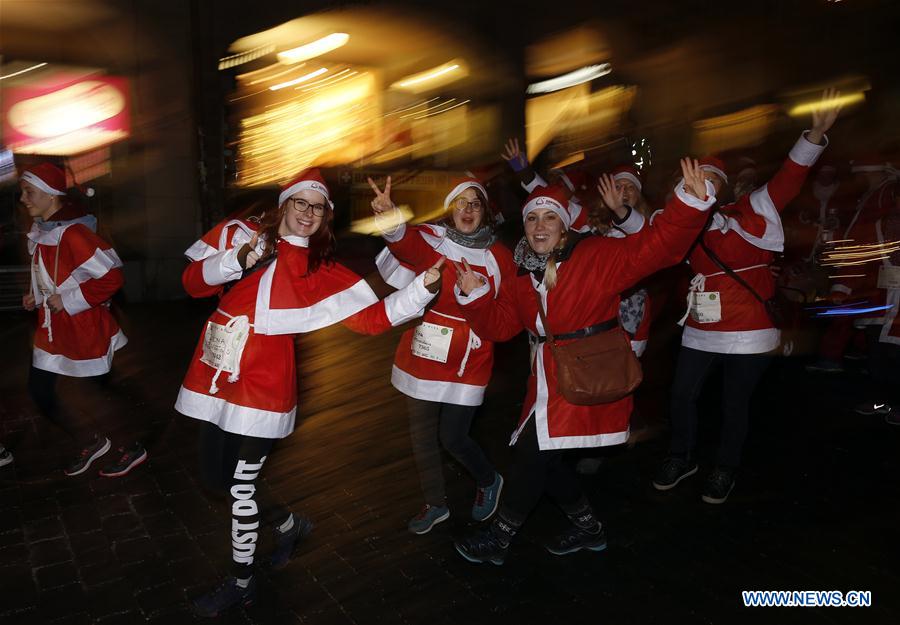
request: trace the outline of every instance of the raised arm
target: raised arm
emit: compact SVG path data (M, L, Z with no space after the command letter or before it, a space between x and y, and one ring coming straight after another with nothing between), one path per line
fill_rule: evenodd
M678 185L675 193L664 211L660 212L650 225L645 226L639 233L620 239L606 238L585 242L599 247L595 256L596 270L613 292L621 292L660 269L680 262L706 223L709 209L714 205L716 200L712 184L704 180L703 172L697 161L685 158L680 161L684 178Z
M183 286L188 294L196 298L208 297L221 293L224 285L241 277L244 269L255 263L262 251L258 236L245 222L230 220L218 225L190 247L185 254L191 262L185 269L182 276Z
M435 263L440 256L422 237L418 227L409 227L402 221L401 212L392 201L390 196L391 188L391 177L388 175L383 191L370 177L367 180L375 195L371 205L376 221L382 231L382 235L391 254L398 260L407 265L411 265L416 272L422 272Z
M743 238L757 247L777 252L783 250L784 236L780 214L789 203L795 199L802 189L811 168L821 155L828 143L826 133L834 124L840 109L838 102L841 93L830 89L824 92L821 102L813 114L812 128L804 132L792 148L778 172L764 185L725 208L725 214L715 216L713 227L722 231L735 230Z

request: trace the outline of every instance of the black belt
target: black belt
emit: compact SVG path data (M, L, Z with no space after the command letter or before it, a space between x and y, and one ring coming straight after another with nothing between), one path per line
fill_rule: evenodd
M608 320L570 333L562 334L555 334L554 337L557 340L565 340L583 338L611 330L619 325L618 318L613 318ZM530 337L537 340L538 344L546 341L546 336L536 335L529 332Z

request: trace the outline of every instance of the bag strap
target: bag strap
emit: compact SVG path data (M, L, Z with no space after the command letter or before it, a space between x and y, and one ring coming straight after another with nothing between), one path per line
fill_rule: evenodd
M731 268L722 261L705 243L701 238L699 244L710 259L730 277L741 285L745 289L749 292L761 303L765 305L766 301L758 294L756 290L752 287Z
M538 308L539 315L544 329L544 333L552 348L555 346L555 338L549 327L540 294L536 289L534 292Z

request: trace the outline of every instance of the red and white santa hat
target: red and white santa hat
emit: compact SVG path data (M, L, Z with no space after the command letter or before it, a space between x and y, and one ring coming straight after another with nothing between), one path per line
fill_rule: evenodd
M488 200L488 195L486 190L482 183L476 178L468 175L467 177L459 178L453 181L454 186L445 198L444 203L445 210L449 210L451 201L467 189L473 188L481 192L486 200Z
M567 229L571 226L572 218L567 208L568 204L567 192L557 184L549 187L537 186L528 197L522 209L523 222L528 214L533 211L539 209L549 209L557 214Z
M43 162L26 169L20 177L21 181L29 183L40 190L48 194L58 196L66 195L66 179L65 172L58 167L48 162Z
M642 183L640 177L640 173L634 165L621 165L614 168L611 173L613 180L617 181L622 180L626 180L632 183L640 193L642 190Z
M728 177L725 171L725 164L721 159L715 156L706 156L699 160L700 169L714 173L721 177L724 182L728 184Z
M311 190L316 191L322 194L329 206L333 209L334 205L330 198L329 190L318 168L310 168L302 172L283 187L278 199L278 206L282 204L290 197L296 193L303 190Z

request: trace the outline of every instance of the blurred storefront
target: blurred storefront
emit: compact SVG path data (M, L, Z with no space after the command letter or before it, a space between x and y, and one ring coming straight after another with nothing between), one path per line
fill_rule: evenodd
M180 275L185 241L195 236L199 221L194 115L191 81L191 4L137 0L126 5L108 0L44 0L5 1L0 12L0 101L3 120L0 142L12 151L19 166L41 159L49 159L66 168L70 181L89 186L92 196L85 201L99 219L101 233L112 241L126 265L125 295L130 301L181 297ZM25 264L23 234L31 222L15 202L15 186L2 186L3 236L2 262L6 267ZM9 282L9 270L0 280Z

